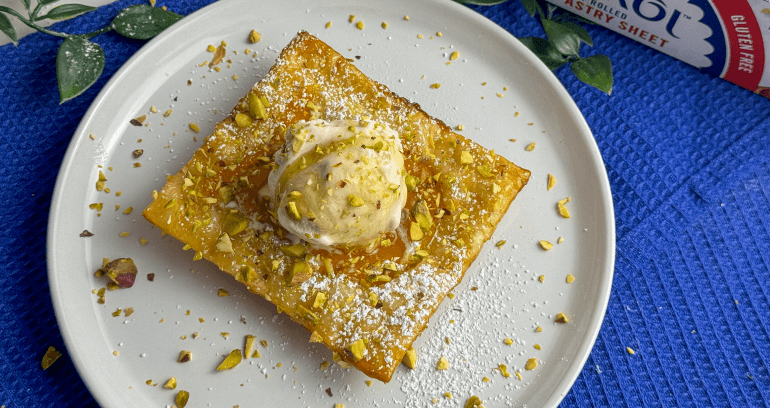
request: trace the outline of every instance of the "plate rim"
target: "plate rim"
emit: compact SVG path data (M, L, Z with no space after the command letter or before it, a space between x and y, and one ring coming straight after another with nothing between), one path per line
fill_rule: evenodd
M613 280L616 255L616 236L614 207L608 175L597 143L582 113L562 83L541 61L512 34L482 14L453 1L426 0L438 7L443 7L483 25L501 40L526 58L542 76L568 110L571 121L579 126L577 133L589 152L593 170L599 177L598 183L601 202L606 208L600 219L606 224L603 246L607 251L601 272L607 276L602 281L598 301L591 312L597 316L587 324L586 333L577 349L578 359L573 360L542 406L556 407L568 393L585 365L599 334L609 302ZM83 382L95 400L101 405L111 401L108 389L97 386L97 379L92 377L90 370L79 353L73 353L77 348L65 310L64 300L58 290L59 282L56 251L59 210L62 202L63 187L75 161L75 154L83 142L88 127L103 104L123 77L135 69L138 60L169 37L204 18L221 7L226 8L240 0L226 0L212 3L195 11L142 46L121 66L99 92L84 115L75 131L64 156L57 175L48 216L46 247L46 259L50 294L56 319L70 358Z

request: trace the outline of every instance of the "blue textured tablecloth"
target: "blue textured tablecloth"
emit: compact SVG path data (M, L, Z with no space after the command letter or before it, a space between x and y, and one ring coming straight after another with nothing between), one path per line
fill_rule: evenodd
M565 66L556 73L577 103L595 135L609 174L616 211L618 250L611 300L597 342L579 378L561 405L567 407L608 406L686 406L747 407L766 406L770 400L770 378L766 364L770 354L770 101L602 28L589 27L595 46L583 52L608 54L614 64L615 86L611 98L579 82ZM67 356L53 313L46 275L45 247L48 213L55 179L66 148L79 121L105 82L143 43L109 33L96 38L106 53L106 69L97 84L77 99L59 106L54 69L55 52L61 39L36 33L21 40L19 48L9 45L0 47L0 224L0 400L7 407L96 406ZM536 22L525 13L519 1L511 0L503 5L475 9L517 36L544 35ZM135 1L120 1L54 27L65 32L88 32L106 25L116 13ZM185 15L209 4L211 0L179 0L165 4ZM48 371L41 371L40 360L49 344L65 353ZM637 353L628 355L627 346Z

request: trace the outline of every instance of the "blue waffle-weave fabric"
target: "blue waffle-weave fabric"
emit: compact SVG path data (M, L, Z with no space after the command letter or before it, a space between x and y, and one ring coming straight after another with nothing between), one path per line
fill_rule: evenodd
M583 113L594 134L609 174L616 214L618 248L615 275L609 306L598 339L577 381L561 403L563 407L681 406L686 407L763 407L770 403L770 378L766 363L770 358L770 170L770 101L605 29L588 26L595 47L584 47L584 56L602 52L610 57L616 78L613 94L609 97L577 80L566 66L555 72ZM59 38L35 33L22 39L19 46L0 46L0 223L5 231L0 238L0 405L8 407L89 407L97 405L70 362L54 317L46 274L45 248L48 213L57 172L76 126L103 85L128 58L144 44L109 33L96 38L106 54L106 69L97 83L80 97L59 106L54 67ZM512 0L498 6L473 8L518 37L544 34L536 21L527 15L519 1ZM88 32L105 26L117 12L137 0L122 0L82 17L56 24L55 29L67 32ZM178 0L164 5L184 15L210 4L211 0ZM49 344L65 353L47 372L40 369L40 361Z

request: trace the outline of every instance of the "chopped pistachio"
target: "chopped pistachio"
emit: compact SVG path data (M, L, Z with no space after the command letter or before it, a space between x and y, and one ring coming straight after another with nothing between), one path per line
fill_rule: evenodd
M558 313L554 321L554 322L559 323L567 323L569 322L569 318L563 313Z
M43 370L47 370L62 354L53 346L49 346L41 362L41 367L42 365Z
M219 288L218 291L218 297L227 297L229 296L229 292L226 290L222 288Z
M119 258L108 263L102 268L104 272L114 284L120 287L129 288L133 286L138 272L136 266L131 258Z
M472 155L469 151L465 150L463 150L460 155L460 160L461 164L468 164L473 163L474 159Z
M329 277L334 277L334 270L333 265L331 259L323 257L323 264L326 270Z
M415 191L417 186L420 180L416 177L411 175L406 175L405 179L405 183L408 190L412 192Z
M540 275L538 278L538 280L542 283L544 282L545 278L545 276L544 275Z
M510 374L507 370L507 366L504 364L499 364L498 366L503 377L508 378L510 377Z
M244 283L254 283L257 279L257 274L255 269L249 265L243 265L239 270L239 272L235 279Z
M459 52L457 51L455 51L451 53L450 57L450 61L451 61L455 60L459 58Z
M464 408L483 408L482 402L478 397L474 395L469 398L464 406Z
M190 123L189 125L190 129L194 131L195 133L199 133L200 132L200 128L197 124L193 123Z
M284 255L289 256L294 258L298 258L303 257L306 253L306 249L303 245L298 243L299 244L287 245L283 245L279 247L279 248Z
M309 341L310 342L317 343L321 343L323 342L323 338L322 337L317 331L313 331L311 334Z
M387 29L388 28L388 24L386 22L382 22L381 26L383 29Z
M558 201L557 206L558 211L561 216L565 218L570 218L570 215L568 210L566 207L566 203L571 201L571 197L568 197L568 198Z
M537 326L537 329L536 327L535 332L542 332L542 328L541 326Z
M256 43L260 41L261 39L261 34L255 30L251 30L251 31L249 34L249 41L252 43Z
M626 350L628 354L633 355L635 354L635 352L632 348L628 347L626 347Z
M532 370L533 370L537 367L538 363L536 358L532 358L528 359L525 365L525 369L529 371Z
M191 351L186 350L182 350L178 358L178 362L183 363L189 362L191 359Z
M219 371L231 369L239 364L242 360L242 354L240 349L233 349L230 353L220 364L215 370Z
M501 248L506 244L506 240L502 240L498 241L495 245L496 246L499 248Z
M430 85L430 88L435 89L437 89L441 87L440 83L435 83Z
M352 194L348 196L348 201L351 206L356 207L360 207L364 205L364 200L361 198Z
M509 346L513 344L513 340L510 338L506 338L503 340L504 344L509 345Z
M532 143L528 145L525 149L527 151L533 151L535 148L537 143L533 142Z
M348 350L352 356L355 361L358 361L362 359L366 350L366 345L363 339L359 339L353 343L348 346Z
M252 117L258 120L267 118L267 114L265 105L263 100L257 95L253 93L248 93L249 107L249 111Z
M362 21L358 21L356 25L357 29L362 30L364 29L364 23Z
M540 345L536 343L534 346L535 349L540 350L541 350L541 346Z
M555 176L549 173L548 175L547 190L548 191L549 191L555 186L556 180Z
M243 113L238 113L235 117L236 124L241 128L247 128L251 126L252 122L251 118L247 114Z
M426 202L423 200L417 200L413 206L411 210L411 214L417 222L420 227L423 231L429 231L432 225L432 217Z
M300 316L313 323L317 323L319 321L319 317L314 313L303 306L298 304L297 308L297 312L298 312Z
M302 217L297 206L295 202L291 201L287 204L287 213L295 220L299 221Z
M553 244L548 241L544 240L540 240L539 243L542 248L542 249L546 250L546 251L551 249L553 246Z
M180 408L185 408L189 400L189 392L182 390L180 390L177 395L175 399L177 407Z
M223 226L223 230L230 236L234 236L245 230L249 224L249 219L243 215L239 213L229 213L226 217Z
M318 292L314 300L313 307L316 308L321 308L325 304L327 297L326 293L324 292Z
M494 175L492 172L492 170L489 165L485 164L484 165L478 166L477 169L478 173L484 177L493 177Z
M229 236L226 232L221 234L218 238L216 243L216 247L219 251L227 253L234 253L232 242Z
M450 364L446 358L447 357L442 356L437 363L436 368L438 370L446 370L450 368Z
M417 353L415 348L414 347L410 347L406 352L402 360L402 363L411 369L415 369L415 368L417 361Z
M574 280L574 276L570 274L567 274L566 281L568 284L573 282Z
M245 340L244 353L243 357L246 359L250 358L252 356L254 348L256 338L252 335L246 335Z
M163 386L163 388L170 389L172 390L176 388L177 384L177 379L176 381L175 377L171 377Z
M411 222L410 227L410 239L413 241L418 241L422 240L425 236L425 235L420 226L417 222Z

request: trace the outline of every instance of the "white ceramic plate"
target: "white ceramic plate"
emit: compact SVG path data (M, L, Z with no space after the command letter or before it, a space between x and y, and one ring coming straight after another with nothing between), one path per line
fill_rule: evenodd
M461 406L470 395L478 395L490 406L557 406L579 373L598 333L610 292L615 251L614 220L609 186L599 151L580 112L556 78L512 36L488 20L452 1L329 1L287 0L280 2L220 1L189 16L138 51L102 90L76 131L59 174L50 217L48 249L49 278L56 314L71 357L96 400L104 407L164 406L173 404L176 392L161 387L173 375L194 407L311 406ZM452 126L463 124L463 134L533 172L531 178L460 285L444 303L416 344L421 355L416 371L400 366L389 385L375 381L368 387L361 372L333 367L323 371L318 366L332 357L326 347L308 343L308 333L205 261L195 263L177 240L162 235L140 216L154 189L162 188L167 174L176 173L239 98L268 71L280 51L299 29L310 31L354 61L363 72ZM104 258L132 257L141 271L133 288L107 292L104 306L92 292L107 282L92 275ZM224 355L242 346L246 333L267 341L259 359L247 360L231 371L215 372ZM206 46L228 41L228 60L219 72L198 65L212 57ZM555 202L569 196L570 220L558 216ZM110 194L94 190L101 164ZM192 350L194 360L185 364L175 362L180 350ZM439 372L434 366L441 355L449 358L451 370ZM523 378L505 378L497 368L501 362ZM246 39L251 28L262 32L261 42L250 45ZM134 308L132 316L112 317L116 308ZM549 193L545 185L549 172L557 177L556 187ZM540 363L534 371L523 370L526 360L535 357ZM129 120L147 114L146 126L134 127ZM569 324L553 324L556 313L567 313ZM347 21L351 13L366 26L361 31ZM537 245L540 239L556 244L548 253ZM92 203L104 203L100 215L87 206ZM202 127L198 135L188 129L191 121ZM217 297L218 288L229 290L230 297ZM78 237L85 228L96 235L89 238ZM258 52L258 58L245 55L246 47ZM576 277L572 285L564 282L568 272ZM454 50L461 57L445 65ZM145 150L139 159L132 158L135 149ZM524 147L534 142L537 148L529 152ZM493 244L506 239L500 250Z

